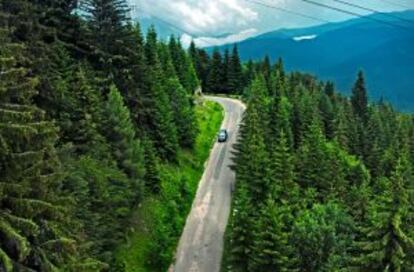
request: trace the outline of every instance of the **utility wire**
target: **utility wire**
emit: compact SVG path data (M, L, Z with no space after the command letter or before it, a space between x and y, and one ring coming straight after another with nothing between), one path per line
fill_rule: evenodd
M186 34L188 34L193 38L199 39L208 45L214 47L212 46L216 46L216 45L208 41L205 37L201 37L192 33L189 32L178 26L163 19L159 17L152 14L147 14L154 18L171 27L174 29ZM144 11L140 9L135 7L134 6L134 10L139 10Z
M277 10L291 14L309 19L320 22L326 23L330 23L330 21L319 18L309 15L301 13L287 9L273 5L266 3L254 0L244 0L244 1L252 3L265 7Z
M352 7L360 9L371 12L377 13L382 15L388 17L411 23L414 23L414 21L412 20L401 17L391 14L383 12L367 7L348 2L349 1L339 0L331 0L345 5Z
M410 7L401 3L398 3L386 0L377 0L379 1L390 4L391 5L393 5L399 7L409 9L413 9L413 7Z
M363 15L359 13L343 9L337 7L316 2L312 0L301 0L304 2L321 7L333 10L342 13L373 21L397 28L407 31L412 31L411 29L403 26L399 25L386 21L378 19L374 17L371 17Z

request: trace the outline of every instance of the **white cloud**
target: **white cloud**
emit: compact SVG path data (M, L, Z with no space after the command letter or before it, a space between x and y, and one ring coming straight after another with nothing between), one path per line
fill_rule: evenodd
M203 35L212 37L221 35L227 33L238 33L250 27L258 18L258 13L246 5L246 2L242 0L176 0L172 1L166 0L128 0L133 4L137 6L142 16L148 15L161 18L186 31L188 35L199 36Z
M304 35L306 36L301 36L293 37L294 42L295 41L310 40L314 39L318 36L316 35Z
M181 43L182 41L183 46L187 47L193 39L197 46L202 47L206 47L217 46L225 44L237 43L238 42L244 40L257 34L258 30L253 28L251 29L244 30L236 34L232 34L221 38L203 37L199 37L195 38L187 34L183 34L181 38Z

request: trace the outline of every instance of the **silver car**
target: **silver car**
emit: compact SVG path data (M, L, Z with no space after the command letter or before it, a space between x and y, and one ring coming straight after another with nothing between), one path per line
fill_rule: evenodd
M226 129L221 129L218 134L218 142L226 142L228 138L228 133Z

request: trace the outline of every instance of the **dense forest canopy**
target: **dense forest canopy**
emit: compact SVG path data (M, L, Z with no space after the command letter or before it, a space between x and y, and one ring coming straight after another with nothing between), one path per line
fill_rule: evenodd
M150 29L144 39L139 25L131 24L127 3L123 0L96 0L74 1L60 0L42 1L20 0L1 0L0 5L0 248L0 271L79 271L122 270L114 265L113 252L125 235L131 213L145 197L158 192L160 184L159 165L164 162L175 162L179 148L192 149L198 132L192 96L199 83L191 57L177 40L171 39L170 44L160 42L154 29Z
M259 62L241 63L237 46L221 54L217 49L210 55L192 43L187 51L176 37L160 42L154 27L143 33L139 25L131 23L127 2L123 0L53 0L43 1L21 0L0 0L0 271L124 271L124 267L116 261L114 250L124 241L132 212L145 200L163 191L161 165L178 163L180 150L193 150L199 130L193 95L201 87L204 92L242 96L248 105L234 159L237 182L225 257L225 268L231 271L346 271L353 267L359 271L410 271L414 265L414 236L412 164L414 160L414 120L412 116L398 113L384 101L368 103L363 72L359 74L350 98L339 95L331 82L324 83L309 75L285 72L282 61L272 64L268 57ZM180 182L180 193L167 203L169 214L156 219L170 226L154 230L157 235L147 261L153 270L165 268L172 258L163 251L171 249L170 232L179 233L184 222L174 217L181 201L190 202L186 180Z
M223 271L409 271L414 267L414 223L413 219L414 199L414 185L412 169L414 158L414 119L412 115L398 113L386 102L369 103L363 72L359 72L350 98L338 94L331 82L321 82L311 76L298 73L285 74L282 61L272 66L266 59L255 65L253 80L243 94L248 107L244 117L234 163L237 184L233 202L233 209L227 233Z

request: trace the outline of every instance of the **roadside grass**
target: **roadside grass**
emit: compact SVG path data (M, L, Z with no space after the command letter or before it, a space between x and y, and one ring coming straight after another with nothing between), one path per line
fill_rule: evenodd
M208 158L217 133L224 117L222 108L219 104L207 101L202 101L196 107L196 112L199 128L199 133L193 150L183 150L178 153L178 164L166 164L161 166L161 175L162 179L161 192L157 195L147 196L140 206L133 214L125 243L119 246L115 253L117 266L128 272L166 271L173 260L174 254L197 189L199 181L204 171L204 164Z

